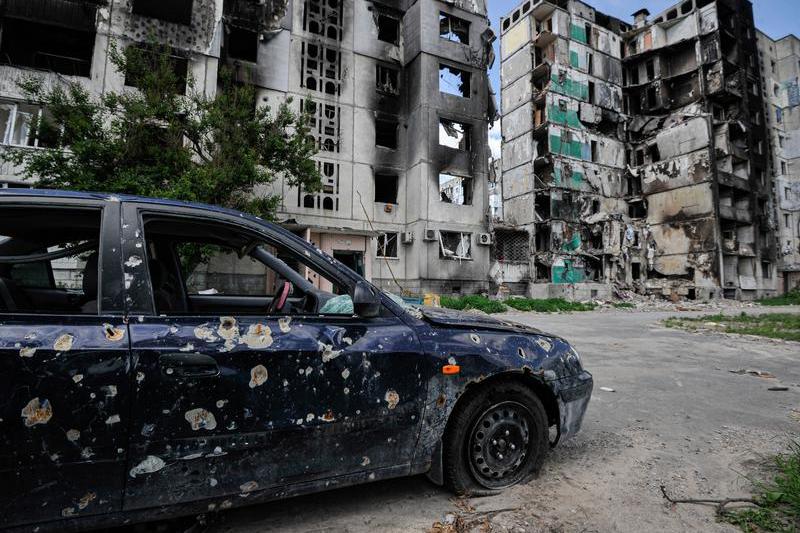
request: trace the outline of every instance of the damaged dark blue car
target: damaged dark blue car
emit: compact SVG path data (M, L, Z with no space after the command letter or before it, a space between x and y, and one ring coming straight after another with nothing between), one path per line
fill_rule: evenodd
M534 329L481 315L410 306L377 288L293 233L252 216L213 207L142 198L49 191L0 191L0 477L0 528L82 529L208 512L364 482L421 473L461 494L499 490L530 478L539 469L550 445L578 431L592 391L592 378L567 340Z

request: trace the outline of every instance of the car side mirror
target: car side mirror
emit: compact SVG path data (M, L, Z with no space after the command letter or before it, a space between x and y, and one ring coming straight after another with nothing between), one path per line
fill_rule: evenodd
M353 300L354 312L357 316L364 318L372 318L378 316L380 312L381 302L379 296L375 293L373 288L365 281L360 281L356 283L352 300Z

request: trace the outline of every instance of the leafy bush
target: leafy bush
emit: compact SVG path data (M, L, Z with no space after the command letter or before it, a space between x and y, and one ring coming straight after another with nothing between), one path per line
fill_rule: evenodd
M800 288L795 288L787 294L775 297L758 300L758 303L768 306L796 305L800 305Z
M491 300L483 296L474 295L459 297L441 296L440 303L442 307L459 310L477 309L487 313L500 313L507 310L506 306L499 301Z
M514 298L504 301L505 304L519 311L552 312L589 311L595 309L595 303L570 302L562 298L536 299L522 298Z

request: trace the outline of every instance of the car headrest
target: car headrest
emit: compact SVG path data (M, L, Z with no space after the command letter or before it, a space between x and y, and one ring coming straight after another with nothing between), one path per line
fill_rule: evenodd
M83 272L82 286L85 297L89 300L94 300L97 298L98 290L98 252L93 252L87 259Z

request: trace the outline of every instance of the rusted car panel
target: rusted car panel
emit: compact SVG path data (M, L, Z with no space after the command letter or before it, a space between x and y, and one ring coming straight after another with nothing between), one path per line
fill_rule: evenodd
M160 315L155 308L152 279L146 268L146 244L141 212L196 216L240 226L307 258L312 266L352 287L362 278L290 232L247 215L213 207L129 197L42 191L0 192L0 210L5 205L103 205L99 307L97 316L36 315L0 310L0 475L13 481L0 487L0 527L70 530L213 511L346 485L419 473L441 483L441 443L453 410L465 396L502 378L517 379L531 387L541 399L558 440L578 432L591 393L592 379L567 341L532 328L481 315L437 309L409 309L376 289L382 311L375 317L315 315L226 314ZM444 366L459 369L445 375Z

